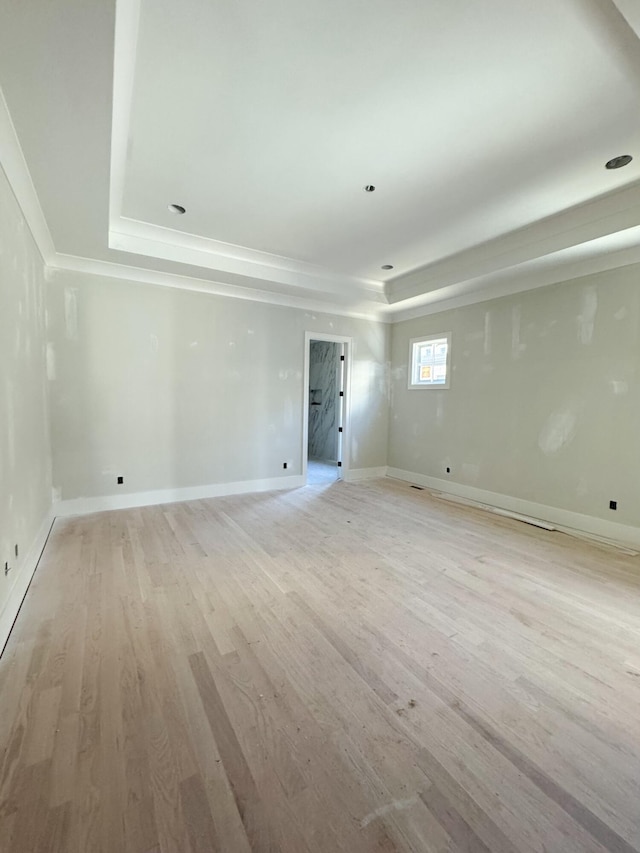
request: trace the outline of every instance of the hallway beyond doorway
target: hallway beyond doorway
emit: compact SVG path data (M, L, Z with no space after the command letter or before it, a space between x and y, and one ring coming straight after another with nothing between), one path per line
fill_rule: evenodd
M309 459L307 471L307 485L313 485L328 484L337 481L338 477L338 467L336 461L329 460Z

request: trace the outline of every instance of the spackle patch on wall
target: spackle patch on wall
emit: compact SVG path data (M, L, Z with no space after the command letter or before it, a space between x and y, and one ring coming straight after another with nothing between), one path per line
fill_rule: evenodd
M78 321L77 298L77 289L65 286L64 297L65 325L65 330L66 338L70 340L76 340L78 335Z
M490 355L491 351L491 315L489 311L486 311L484 318L484 336L483 347L484 355L486 356Z
M279 380L285 381L294 378L298 378L300 374L294 369L283 369L278 369L278 376Z
M515 306L512 310L512 356L514 359L518 359L526 348L525 344L521 343L521 310L520 306Z
M13 468L15 464L15 420L14 397L14 391L13 386L8 376L5 383L6 432L9 466Z
M552 455L556 453L564 446L571 443L577 432L577 415L571 408L566 408L553 413L549 416L542 429L539 436L538 443L541 450L547 455Z
M623 395L628 393L628 383L625 381L615 380L611 380L610 383L612 390L615 395Z
M549 336L551 332L558 323L557 319L552 319L545 323L540 332L540 336L541 338Z
M46 350L46 361L47 379L53 382L56 378L56 362L54 345L48 342Z
M596 315L598 304L598 299L596 287L594 285L590 285L583 290L581 305L581 311L577 318L578 324L578 339L584 345L588 345L592 343Z

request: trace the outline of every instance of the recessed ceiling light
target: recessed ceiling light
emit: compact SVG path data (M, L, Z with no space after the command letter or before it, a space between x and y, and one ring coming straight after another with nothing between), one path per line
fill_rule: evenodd
M389 264L384 264L386 265L382 265L381 269L385 270L389 270L393 269L393 265Z
M367 185L363 188L365 192L370 193L374 192L376 188L375 187L375 186L370 184L368 185Z
M606 169L611 170L620 168L625 166L629 164L633 159L631 155L620 155L609 160L605 165Z
M172 213L182 215L186 213L186 208L181 205L172 203L168 205L168 210Z

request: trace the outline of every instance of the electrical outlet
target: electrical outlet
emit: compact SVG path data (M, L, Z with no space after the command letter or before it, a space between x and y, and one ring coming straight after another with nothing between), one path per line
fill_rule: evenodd
M287 469L288 468L288 464L289 463L285 462L283 464L283 469Z
M122 485L124 482L124 477L122 476L118 476L117 479L117 483L118 485Z
M610 500L609 504L609 508L612 510L617 510L617 501L613 500Z
M450 473L451 471L450 467L446 467L446 473Z

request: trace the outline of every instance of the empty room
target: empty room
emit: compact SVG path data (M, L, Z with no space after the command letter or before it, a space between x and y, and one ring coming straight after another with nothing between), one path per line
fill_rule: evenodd
M640 853L640 3L636 0L180 0L0 0L0 853Z

